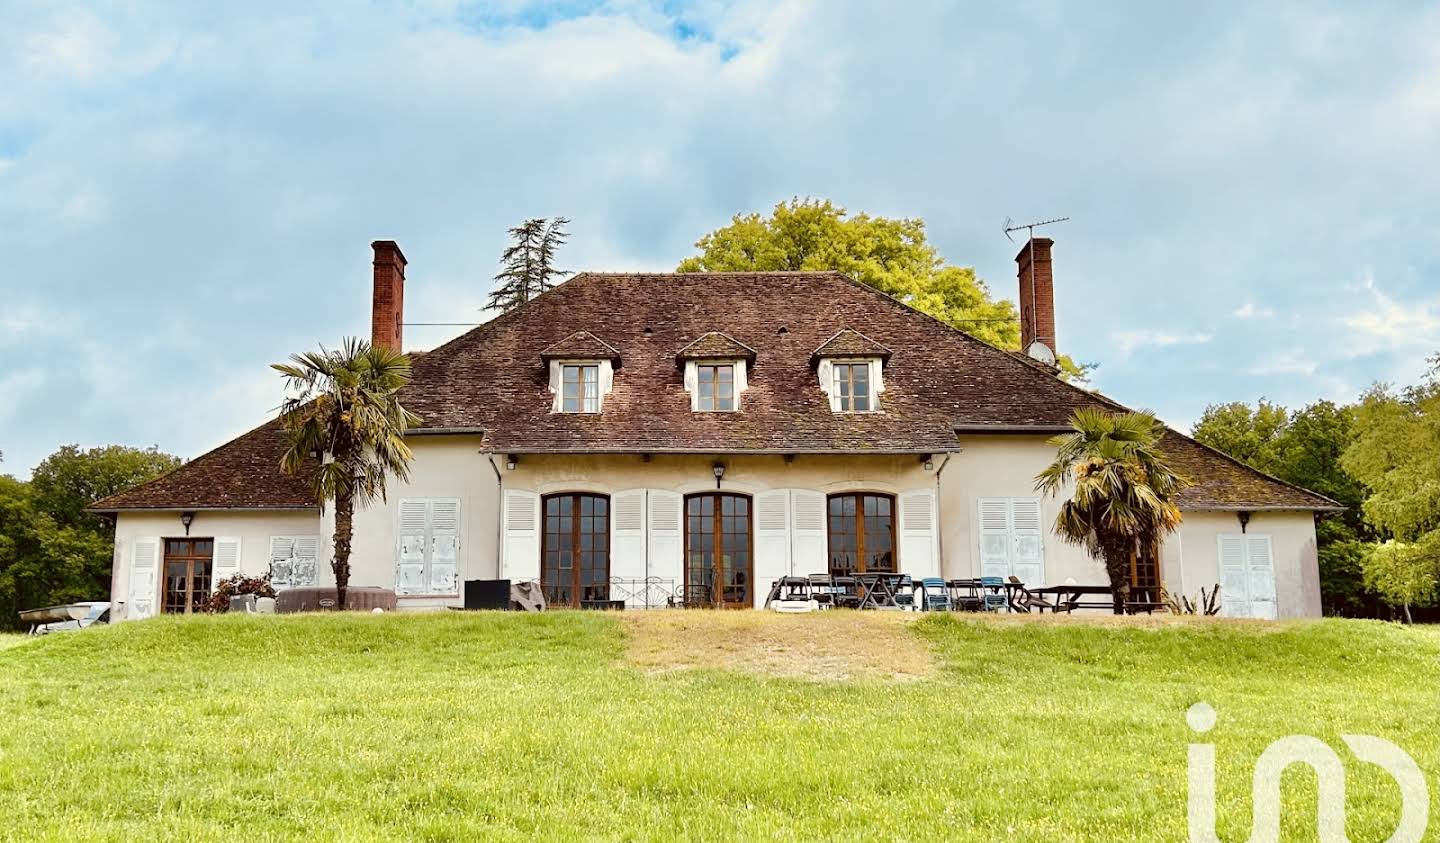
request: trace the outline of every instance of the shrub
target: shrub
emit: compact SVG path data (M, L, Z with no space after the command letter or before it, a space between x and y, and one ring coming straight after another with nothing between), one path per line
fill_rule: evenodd
M206 606L207 611L213 613L222 613L228 611L230 598L236 596L251 594L261 597L275 597L276 593L270 581L269 575L258 577L246 577L240 573L217 583Z

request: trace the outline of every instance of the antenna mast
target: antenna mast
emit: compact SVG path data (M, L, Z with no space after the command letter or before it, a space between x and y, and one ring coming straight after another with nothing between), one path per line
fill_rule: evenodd
M1028 230L1027 246L1030 251L1029 278L1029 288L1031 299L1029 334L1033 337L1036 332L1034 298L1034 267L1033 244L1035 228L1066 221L1071 219L1067 216L1023 224L1016 224L1008 217L1004 220L1003 231L1008 240L1013 241L1011 234L1016 231L1023 229ZM1029 349L1021 349L1025 353L1029 354Z

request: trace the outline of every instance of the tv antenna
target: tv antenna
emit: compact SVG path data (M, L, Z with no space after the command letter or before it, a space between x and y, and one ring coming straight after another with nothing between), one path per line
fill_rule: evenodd
M1058 361L1053 345L1054 337L1037 337L1036 314L1033 306L1035 285L1034 280L1033 242L1035 228L1070 220L1069 216L1016 225L1008 215L1002 226L1005 237L1013 243L1012 233L1023 229L1027 231L1027 247L1032 250L1029 266L1029 291L1032 304L1029 315L1028 333L1032 340L1024 351L1026 355L1048 366L1055 367ZM1022 331L1026 326L1022 322ZM1022 319L1026 316L1022 312Z

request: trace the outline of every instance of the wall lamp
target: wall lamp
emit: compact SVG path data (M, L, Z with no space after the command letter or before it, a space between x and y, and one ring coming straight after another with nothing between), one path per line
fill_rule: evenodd
M180 519L185 531L187 538L190 534L191 527L196 513L190 511L185 511L180 514Z
M726 467L723 463L717 462L712 466L712 471L716 480L716 487L717 489L721 488L721 481L726 471Z
M518 464L518 455L511 454L506 456L506 468L511 471L515 470Z

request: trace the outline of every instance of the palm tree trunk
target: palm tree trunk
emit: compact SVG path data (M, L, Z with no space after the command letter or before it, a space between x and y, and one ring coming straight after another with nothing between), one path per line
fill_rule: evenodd
M352 491L348 488L343 488L337 491L335 506L336 513L332 569L335 576L337 597L337 609L344 610L347 606L347 596L350 567L349 561L352 549L354 502Z

